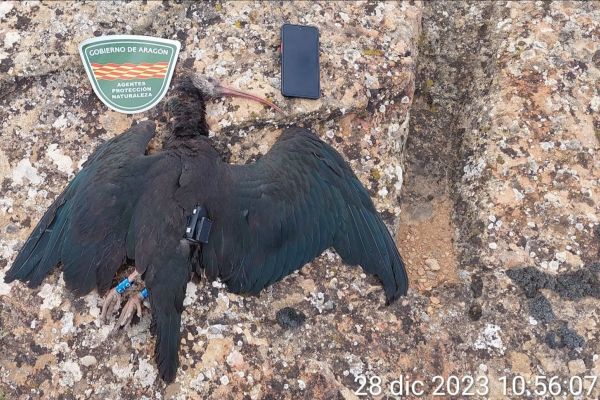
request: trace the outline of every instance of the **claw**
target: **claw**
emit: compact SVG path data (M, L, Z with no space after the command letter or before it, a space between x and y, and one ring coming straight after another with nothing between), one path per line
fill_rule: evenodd
M121 294L115 290L111 290L105 297L103 304L102 311L100 317L102 321L106 322L107 316L112 315L113 311L118 309L121 301Z
M137 314L138 318L141 318L142 314L142 302L145 297L146 289L136 295L131 297L126 304L122 311L119 319L117 323L117 327L124 327L128 328L131 324L134 314Z
M119 308L121 300L121 294L130 287L132 283L136 280L139 275L138 271L134 271L134 272L120 282L115 288L111 289L105 297L100 317L102 321L106 322L107 317Z

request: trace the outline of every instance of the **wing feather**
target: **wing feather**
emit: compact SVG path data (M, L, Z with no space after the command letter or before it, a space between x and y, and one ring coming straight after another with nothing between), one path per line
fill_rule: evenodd
M17 279L29 282L29 286L37 286L58 263L63 263L66 284L78 294L85 294L96 286L104 288L110 283L114 274L125 258L125 244L131 213L137 192L135 182L139 186L140 177L135 173L144 173L145 169L135 162L143 158L147 144L154 135L155 129L154 122L141 122L122 134L102 144L85 162L81 170L40 220L16 258L5 278L7 282Z
M392 301L407 291L408 281L403 262L388 228L379 216L366 190L339 153L306 129L292 128L285 131L269 152L254 164L239 166L225 166L226 176L213 191L221 195L206 198L213 223L213 234L203 249L202 264L207 270L218 274L229 286L232 291L257 293L262 289L298 269L330 247L335 248L345 263L353 265L360 264L367 273L377 276L383 284L388 300Z

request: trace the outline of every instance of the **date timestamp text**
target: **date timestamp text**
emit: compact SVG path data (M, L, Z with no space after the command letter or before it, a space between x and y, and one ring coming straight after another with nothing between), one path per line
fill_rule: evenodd
M467 375L461 376L451 375L446 377L437 375L427 379L420 380L401 375L396 379L389 381L384 381L379 375L356 375L355 380L359 388L354 391L356 395L369 397L382 395L403 396L461 396L465 397L474 396L487 396L490 391L490 382L488 377L484 375ZM504 396L544 396L549 395L556 396L561 395L590 396L596 387L598 377L593 375L585 376L574 376L566 379L558 376L552 376L538 375L528 378L518 375L512 376L501 376L496 380Z

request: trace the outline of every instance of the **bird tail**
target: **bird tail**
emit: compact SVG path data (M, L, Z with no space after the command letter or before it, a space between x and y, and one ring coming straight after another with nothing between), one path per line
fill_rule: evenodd
M153 319L151 326L151 332L157 336L155 351L155 358L161 378L168 383L175 379L179 363L178 354L180 338L181 314L183 310L183 303L187 284L190 279L191 272L191 266L188 260L175 256L158 268L153 265L148 267L144 279L148 290Z
M65 200L65 195L68 191L60 196L48 210L37 225L25 244L19 252L13 264L5 276L4 281L9 283L17 279L28 283L29 287L34 287L38 286L47 274L57 265L60 260L61 246L71 206L70 202Z
M378 277L384 288L388 304L393 303L398 297L406 295L408 288L408 277L403 260L391 235L385 224L376 213L365 208L361 208L348 205L348 218L342 230L335 238L334 247L345 263L352 265L360 264L365 272Z
M164 300L155 300L161 296L151 293L150 295L153 311L153 320L151 330L157 337L155 349L155 358L161 378L168 383L172 382L175 378L179 363L178 360L178 353L180 340L181 310L177 310L174 304L168 306L167 304L155 305L157 303L164 303Z

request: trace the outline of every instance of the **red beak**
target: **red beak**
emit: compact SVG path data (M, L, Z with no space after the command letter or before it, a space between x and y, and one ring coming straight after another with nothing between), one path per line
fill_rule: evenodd
M221 84L217 84L217 88L222 96L236 97L250 100L255 101L264 105L272 108L281 113L285 115L286 113L285 111L270 101L260 97L229 87L225 86Z

